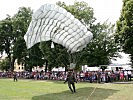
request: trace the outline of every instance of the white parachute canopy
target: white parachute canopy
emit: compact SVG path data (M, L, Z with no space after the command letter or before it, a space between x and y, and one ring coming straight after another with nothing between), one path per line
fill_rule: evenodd
M87 31L87 29L80 21L75 18L74 17L71 13L68 12L64 9L56 5L50 4L47 4L43 5L33 14L31 23L30 24L27 32L24 37L28 49L32 47L34 45L39 42L45 41L49 41L50 40L56 43L60 44L65 47L72 53L82 50L89 42L92 38L93 36L91 32L89 31Z

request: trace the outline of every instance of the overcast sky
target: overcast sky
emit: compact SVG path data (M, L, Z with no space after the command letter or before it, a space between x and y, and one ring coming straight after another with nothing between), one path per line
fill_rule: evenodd
M115 23L118 19L120 15L120 11L122 7L122 0L76 0L77 1L84 1L88 3L90 7L91 6L94 10L94 14L96 15L94 15L97 19L98 21L102 22L107 20L108 18L109 22ZM12 16L13 15L16 13L17 13L19 7L23 7L21 6L28 7L32 7L30 8L34 10L34 11L36 10L42 5L46 3L50 3L54 4L59 1L60 0L5 0L0 0L0 19L3 19L7 16L5 15L8 14ZM75 0L61 0L60 1L65 2L67 4L73 4Z
M74 2L75 1L84 1L88 3L88 5L94 9L94 15L97 19L97 22L103 22L107 20L107 18L109 22L114 23L119 19L120 14L122 6L122 0L4 0L0 0L0 20L4 19L5 17L6 19L6 14L10 14L8 15L12 16L16 13L17 13L19 7L23 7L21 6L28 7L32 7L30 8L34 10L32 11L36 11L41 5L48 3L50 3L54 4L59 1L65 2L67 4L73 4ZM115 63L128 63L129 61L129 60L128 56L122 53L122 58L117 60L118 61L112 61Z

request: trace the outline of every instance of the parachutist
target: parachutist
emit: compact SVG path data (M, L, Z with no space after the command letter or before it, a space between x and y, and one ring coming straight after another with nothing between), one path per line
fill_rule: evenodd
M13 74L14 83L16 81L17 83L17 73L15 71Z
M70 72L69 72L67 76L67 78L65 82L64 83L68 82L68 86L72 93L76 93L75 84L74 82L78 83L77 82L75 78L74 73ZM73 89L71 88L73 87ZM72 84L72 87L71 86Z

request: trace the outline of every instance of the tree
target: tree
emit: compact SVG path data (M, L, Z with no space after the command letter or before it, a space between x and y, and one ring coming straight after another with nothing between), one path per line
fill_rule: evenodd
M40 45L38 44L34 46L29 50L26 49L26 45L23 37L26 32L28 27L31 20L31 16L32 12L30 8L27 8L23 7L19 9L18 13L13 16L13 18L9 19L8 18L8 23L4 24L2 23L6 21L7 20L1 21L0 28L0 39L2 38L0 45L0 50L1 52L5 50L5 46L8 46L8 50L5 52L9 51L10 55L12 54L11 58L13 63L17 58L18 62L22 62L26 65L26 69L31 71L32 67L32 66L36 66L38 65L42 66L44 64L44 60L45 60L46 64L46 70L44 71L47 71L47 66L50 71L53 67L63 66L67 68L67 67L71 62L75 62L78 70L80 65L85 64L89 64L89 66L93 66L103 64L107 64L110 62L110 58L115 56L117 50L117 46L114 42L113 32L114 34L114 26L111 25L106 23L100 24L101 23L95 24L94 25L95 20L96 20L94 16L93 9L89 7L87 3L83 2L75 2L74 5L70 5L68 6L64 3L58 2L57 4L65 9L72 14L84 24L84 25L89 29L87 30L92 32L94 36L92 41L87 46L83 51L77 53L71 54L62 46L58 44L54 43L55 48L51 48L51 41L43 42ZM6 38L11 39L8 45L6 44L5 43ZM8 37L6 37L6 33L10 33ZM6 29L7 27L8 25L8 30Z
M89 64L87 65L92 66L107 65L111 63L110 61L113 57L117 57L118 56L117 52L118 48L117 44L115 43L114 34L115 34L114 25L108 24L107 23L106 21L105 23L101 24L99 23L93 26L91 30L92 30L93 36L94 36L93 39L83 51L81 54L81 58L79 59L84 59L79 62L82 64Z
M58 44L54 43L54 48L51 48L51 41L47 41L49 42L41 42L40 46L41 50L43 53L46 64L46 66L44 67L46 67L45 71L47 71L47 68L50 70L55 67L61 66L67 68L67 66L70 62L69 61L69 56L66 49L62 46Z
M25 61L26 61L27 58L26 58L29 53L28 54L29 50L28 52L24 38L24 36L27 31L29 24L31 20L32 13L33 13L31 9L29 8L24 7L20 7L18 12L14 15L12 19L13 21L13 32L14 36L13 47L13 62L14 62L16 58L19 64L21 62L26 65Z
M0 62L0 69L3 71L8 71L10 68L10 63L8 58L6 58L1 61Z
M133 0L123 0L123 4L120 18L119 19L117 22L116 34L115 39L116 37L116 43L120 43L119 44L121 47L122 51L124 51L126 53L130 54L131 58L131 62L133 63Z
M13 39L14 35L13 37L13 32L12 19L10 17L9 15L5 20L0 21L0 51L2 55L5 50L6 55L7 54L10 64L10 69L12 70L13 69L12 64L11 54L12 52L12 45Z
M44 62L42 59L42 55L43 55L39 48L38 44L32 47L31 49L27 50L26 44L24 39L24 35L26 34L29 24L31 20L32 14L33 13L31 9L30 8L20 7L18 13L14 15L12 19L13 19L13 23L14 35L15 40L14 41L13 51L14 59L18 59L17 60L19 64L20 62L24 64L25 66L25 70L32 71L32 67L35 66L43 66Z
M24 35L27 31L27 29L31 20L31 16L32 12L30 8L21 7L21 9L20 7L18 13L13 16L12 18L9 16L5 19L1 21L0 22L0 51L2 54L5 50L5 52L7 55L9 59L10 63L10 68L13 72L14 68L14 65L15 59L18 59L18 63L24 60L28 53L27 52L26 46L23 36L24 38Z
M36 66L42 67L43 66L45 61L44 60L43 58L42 60L43 56L41 49L40 51L39 44L34 45L32 48L31 47L28 51L27 49L28 53L28 54L25 58L24 62L25 66L25 70L30 71L31 72L33 67Z
M114 40L114 25L108 24L106 23L108 22L102 23L104 24L99 23L95 24L94 21L95 23L96 18L94 17L93 8L89 7L87 3L83 2L75 2L74 5L72 5L66 6L65 3L58 2L57 4L62 7L66 9L66 10L72 14L84 24L88 29L89 32L90 30L93 34L93 38L92 40L84 50L78 53L74 53L77 64L76 66L79 67L81 65L88 64L90 66L96 66L105 64L109 64L112 57L117 57L117 53L116 53L118 49L117 45Z
M84 24L89 30L91 26L95 21L96 19L94 16L93 8L89 7L87 3L85 2L75 2L74 5L68 5L68 6L63 2L61 3L60 1L56 3L58 4L56 5L60 5L59 6L64 8L65 9L73 15L74 15L74 17L81 21L83 25Z

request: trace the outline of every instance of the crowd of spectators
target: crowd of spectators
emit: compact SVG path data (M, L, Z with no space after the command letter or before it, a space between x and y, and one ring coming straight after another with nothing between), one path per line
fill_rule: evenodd
M76 76L77 81L82 82L80 81L85 82L83 81L87 82L91 82L89 83L96 82L100 82L98 83L104 82L109 83L107 82L122 81L131 81L132 75L132 71L128 70L130 71L125 70L123 71L94 71L88 72L90 71L85 72L81 71L82 72L74 72L75 74L75 78ZM62 81L66 80L67 74L69 72L58 71L60 72L55 71L43 72L45 71L37 72L39 71L34 72L30 72L24 71L26 72L16 72L17 78L22 79L27 79L42 80L64 80ZM0 78L13 78L13 72L0 72Z

